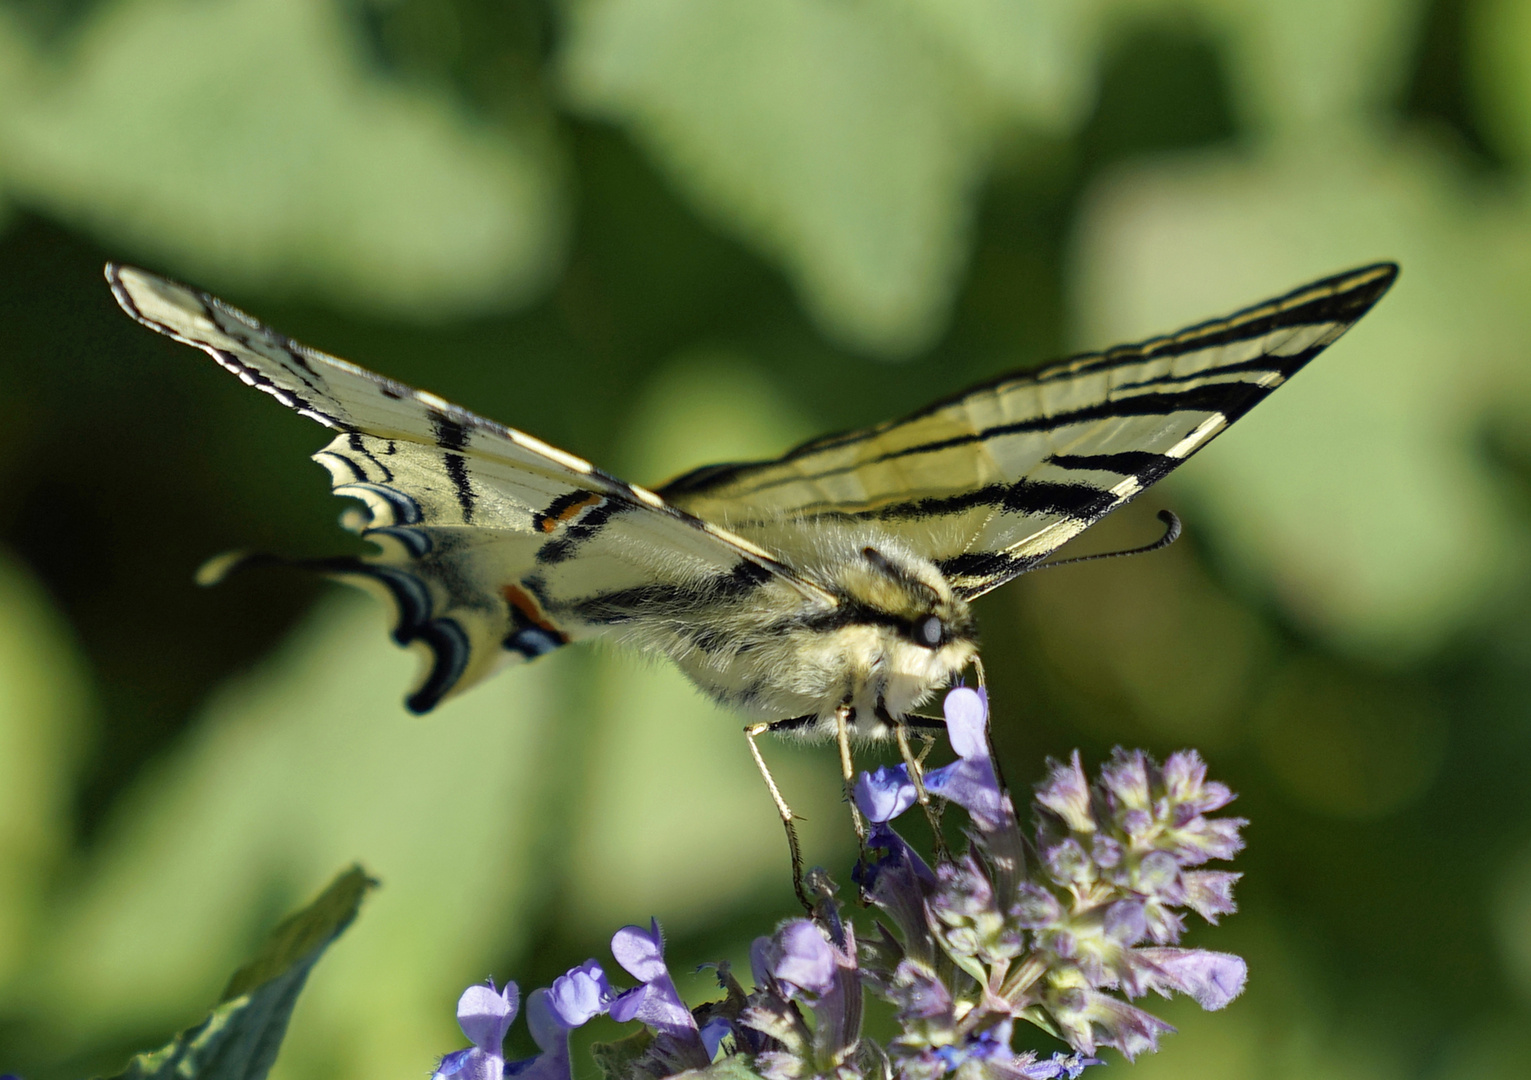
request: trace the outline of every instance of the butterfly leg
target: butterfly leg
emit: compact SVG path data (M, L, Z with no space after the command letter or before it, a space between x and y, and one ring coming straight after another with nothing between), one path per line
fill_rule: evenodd
M844 796L850 807L860 855L864 858L867 833L865 824L854 797L855 773L849 738L854 709L849 703L843 703L836 709L836 736L841 760L844 789Z
M757 745L757 737L774 729L794 724L795 720L762 722L749 725L744 729L752 756L765 782L783 823L788 840L792 869L794 891L799 901L811 915L815 908L805 890L803 882L803 862L800 845L794 824L795 816L782 795Z
M948 858L948 853L940 826L941 810L932 801L923 781L923 762L936 741L934 736L927 731L916 732L923 744L917 756L912 749L909 736L912 725L904 720L893 721L890 716L883 721L891 722L899 751L915 789L917 800L923 811L932 830L936 857L940 859Z

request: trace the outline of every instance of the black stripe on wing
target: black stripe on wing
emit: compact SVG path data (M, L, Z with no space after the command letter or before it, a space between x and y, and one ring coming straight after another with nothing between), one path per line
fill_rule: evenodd
M429 413L437 446L442 450L443 467L453 486L462 515L464 524L472 524L476 499L471 483L463 451L467 450L469 439L469 428L443 412L431 408Z
M614 625L640 618L649 619L688 616L712 606L741 599L773 578L771 571L749 560L741 559L731 571L704 577L683 583L659 582L598 594L562 605L562 609L581 621L593 625Z
M962 594L969 597L986 590L991 582L1005 582L1027 571L1047 557L1047 553L1029 556L1019 556L1004 552L971 551L936 562L943 575L955 584Z
M638 510L637 505L622 499L599 497L592 502L579 504L584 511L567 525L562 533L542 544L536 552L535 559L539 565L553 565L567 561L577 555L581 546L597 537L613 518Z
M1115 473L1121 476L1134 476L1145 487L1159 479L1180 463L1180 459L1157 453L1145 451L1123 451L1111 453L1092 455L1075 455L1055 454L1046 459L1047 463L1066 469Z
M343 557L313 561L307 564L337 578L364 578L382 586L393 601L398 617L391 637L400 647L422 642L430 652L430 669L420 686L405 699L405 705L413 713L422 714L430 711L452 690L468 666L472 649L468 634L453 618L434 616L434 606L429 588L419 577L403 569Z
M1225 318L1210 320L1176 333L1061 361L1033 373L1006 373L939 400L897 420L862 429L815 438L772 460L707 466L681 475L657 490L666 498L695 496L818 453L860 443L898 427L942 411L975 395L1076 377L1150 359L1169 357L1259 338L1282 329L1330 323L1349 325L1362 316L1387 290L1397 277L1397 265L1382 263L1326 278ZM1244 376L1273 375L1283 382L1331 344L1332 338L1288 356L1271 354L1181 377L1167 376L1115 387L1113 392L1144 390L1069 412L1034 417L972 433L905 447L842 467L806 473L794 472L729 495L747 504L751 495L777 486L807 482L852 472L866 466L986 441L994 437L1116 417L1185 411L1221 412L1230 424L1258 403L1271 390ZM1233 375L1227 382L1207 381ZM1330 291L1351 282L1342 292Z
M271 395L284 405L330 428L345 431L356 430L350 422L320 405L318 398L330 396L304 354L304 346L257 322L237 309L202 291L180 286L189 296L194 298L203 315L223 333L259 355L256 337L284 353L287 359L281 367L314 393L311 397L281 386L265 373L245 362L232 352L184 335L169 325L151 317L143 311L122 279L122 271L135 269L108 262L104 273L120 306L136 321L173 339L203 350L244 383Z
M957 514L980 507L990 508L1003 513L1039 516L1048 514L1085 519L1099 517L1118 500L1109 491L1084 483L1063 483L1022 480L1012 484L996 484L947 496L929 497L914 501L891 504L856 516L888 520L918 520Z
M809 474L792 475L762 483L739 496L746 501L755 494L788 484L807 483L858 472L870 466L985 443L1005 436L1065 427L1070 425L1137 416L1166 415L1179 412L1221 414L1228 424L1243 416L1275 388L1242 380L1201 385L1180 391L1143 393L1074 410L1023 420L893 450L854 463ZM830 503L812 503L793 508L796 515L815 516L820 507L833 507ZM872 516L901 516L900 503L867 512ZM1321 347L1302 353L1302 364L1321 351ZM1170 471L1164 467L1154 479ZM1178 459L1167 459L1178 465Z
M1378 263L1321 279L1226 317L1211 319L1168 335L1110 349L1093 358L1087 353L1080 364L1063 361L1036 374L1038 382L1059 376L1114 367L1125 355L1172 356L1261 337L1284 328L1327 323L1352 324L1365 314L1389 289L1399 273L1396 263ZM1309 292L1319 294L1307 301L1294 303ZM1290 374L1302 366L1303 360L1285 373ZM1349 287L1333 292L1350 281Z
M405 569L348 556L305 559L293 559L262 553L234 552L211 560L198 572L197 581L204 585L216 584L236 572L259 567L295 568L339 579L359 579L379 586L393 602L397 617L391 636L400 647L422 642L429 651L430 667L421 685L404 700L407 708L418 715L430 711L452 690L468 667L473 649L469 635L454 618L435 615L435 606L429 586L417 575ZM386 528L371 532L393 535L410 548L429 550L431 541L417 530Z

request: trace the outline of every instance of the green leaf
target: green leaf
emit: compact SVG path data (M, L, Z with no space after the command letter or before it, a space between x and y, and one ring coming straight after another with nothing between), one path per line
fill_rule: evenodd
M565 783L550 716L563 715L559 687L584 650L568 650L443 706L440 719L412 717L401 707L414 664L389 641L380 604L352 589L330 594L277 652L215 693L182 742L122 802L69 892L48 905L31 936L38 945L0 997L9 1009L25 1009L79 1044L124 1045L139 1031L174 1031L202 1012L269 923L262 912L296 910L341 867L359 861L390 884L368 902L368 918L348 932L347 947L315 970L272 1077L364 1080L385 1074L399 1062L431 1063L460 1036L452 1007L464 987L489 975L486 957L516 955L536 921L525 914L547 883L542 837L552 815L530 814ZM617 924L648 916L647 907L625 912Z
M1469 61L1472 101L1499 150L1508 154L1523 167L1531 157L1531 61L1531 7L1514 0L1483 0L1467 8Z
M927 345L940 334L966 263L975 195L988 169L992 142L999 129L1062 132L1080 120L1086 109L1096 34L1096 4L1058 0L917 0L852 4L797 0L721 5L697 0L588 0L572 9L560 66L568 99L578 110L625 126L702 212L782 267L821 326L835 338L871 354L902 358Z
M204 1022L183 1032L162 1049L136 1056L114 1080L262 1080L274 1063L295 1004L310 971L329 944L352 923L365 893L376 884L357 866L340 875L310 906L278 925L259 954L232 976L219 1004Z
M6 551L0 548L0 985L13 981L24 968L49 908L49 881L67 850L70 818L69 796L76 767L90 743L93 699L90 672L71 634L65 617L50 600L45 588Z
M749 1066L744 1055L730 1055L704 1069L691 1070L677 1074L672 1080L760 1080L759 1074Z
M121 248L218 290L261 290L386 314L427 319L500 310L538 295L560 262L567 216L558 179L558 153L535 102L517 103L526 122L489 125L467 114L448 93L382 76L361 50L341 5L297 0L128 0L92 6L66 44L28 51L0 26L0 166L7 195Z
M590 1052L604 1080L638 1080L651 1074L638 1066L654 1041L652 1033L645 1028L623 1039L591 1045ZM731 1054L705 1068L688 1070L675 1074L670 1080L760 1080L759 1074L750 1067L747 1056L743 1054Z
M970 80L920 22L882 4L826 4L795 0L781 3L718 5L686 0L602 0L576 7L562 69L569 96L580 111L627 126L703 213L781 265L822 327L853 346L881 355L904 356L939 334L965 259L972 201L986 162L990 117L971 91Z
M624 1080L631 1075L634 1064L642 1057L652 1043L654 1037L646 1027L627 1037L609 1042L595 1043L590 1046L590 1053L604 1080Z

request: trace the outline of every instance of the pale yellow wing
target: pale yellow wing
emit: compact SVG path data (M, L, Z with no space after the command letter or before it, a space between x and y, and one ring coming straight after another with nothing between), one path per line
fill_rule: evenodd
M1001 376L896 421L812 441L775 460L699 468L658 489L665 500L751 539L788 560L808 550L831 523L848 523L892 532L937 563L964 596L978 596L1035 565L1079 532L1177 467L1342 335L1386 292L1398 273L1394 264L1376 264L1322 280L1223 319L1203 323L1175 334L1064 361L1036 372Z
M424 712L507 662L532 659L570 640L643 619L682 626L689 614L748 599L767 589L788 605L833 606L833 598L754 543L670 506L655 494L600 471L584 460L440 399L292 341L212 296L134 268L109 264L106 275L122 308L149 328L205 351L240 379L337 433L315 457L329 472L335 494L359 499L365 508L351 524L380 550L360 559L318 560L313 566L382 591L397 607L396 641L424 647L430 664L407 704Z

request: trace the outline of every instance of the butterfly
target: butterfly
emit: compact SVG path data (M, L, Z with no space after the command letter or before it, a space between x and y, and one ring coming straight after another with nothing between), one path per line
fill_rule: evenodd
M813 440L773 460L703 466L652 490L627 483L572 454L438 398L293 341L210 295L132 267L108 264L105 276L124 311L151 329L205 351L237 377L335 433L314 457L329 473L334 493L360 501L344 521L376 548L365 556L317 561L318 569L380 590L396 607L395 641L425 652L425 673L406 701L412 711L425 712L505 666L528 662L579 639L604 636L669 658L706 694L773 731L822 738L885 739L978 655L971 601L1038 565L1071 538L1172 471L1336 340L1380 299L1398 275L1395 264L1381 263L1323 279L1229 316L1171 334L984 382L897 420Z

